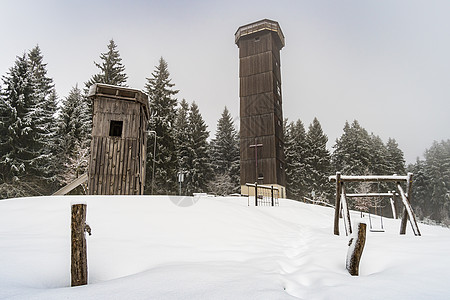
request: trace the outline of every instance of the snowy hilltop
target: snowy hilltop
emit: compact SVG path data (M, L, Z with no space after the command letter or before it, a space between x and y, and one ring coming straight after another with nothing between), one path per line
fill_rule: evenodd
M51 197L19 198L0 201L0 299L434 299L448 299L450 295L450 255L450 229L419 224L422 233L421 237L414 236L408 226L407 235L399 236L400 220L383 218L384 232L367 232L367 238L360 266L360 277L351 277L345 268L349 237L332 235L334 209L282 199L278 207L247 207L247 198L235 197L202 198L198 199L161 196L57 196ZM87 236L89 285L70 288L70 203L81 199L87 203L87 221L92 229L92 236ZM353 211L351 220L369 223L367 216L361 220L359 213ZM380 226L380 217L372 216L372 226Z

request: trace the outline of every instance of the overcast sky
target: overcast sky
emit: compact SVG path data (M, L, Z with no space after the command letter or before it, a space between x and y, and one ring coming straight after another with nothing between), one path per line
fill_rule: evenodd
M450 0L365 1L359 0L263 1L199 1L122 1L2 0L0 4L1 12L0 75L5 75L18 56L39 44L47 64L49 76L53 77L59 97L66 97L70 89L77 84L81 85L99 70L94 65L112 37L115 41L126 68L129 86L142 89L161 56L168 62L172 80L180 91L178 98L197 102L213 137L217 122L226 104L239 126L238 48L234 43L234 34L239 26L265 18L278 21L286 38L286 45L281 52L283 113L291 122L301 118L307 129L313 118L317 117L329 139L330 150L341 133L345 122L357 119L364 128L380 137L386 142L389 137L395 138L404 152L407 162L414 162L434 140L450 139Z

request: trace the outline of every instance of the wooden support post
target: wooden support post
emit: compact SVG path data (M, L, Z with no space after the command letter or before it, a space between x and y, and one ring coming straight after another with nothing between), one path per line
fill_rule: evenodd
M401 183L397 183L397 187L399 191L405 208L405 212L402 219L401 225L400 234L405 234L406 230L406 224L408 217L413 231L416 236L421 236L416 219L415 215L413 211L410 203L408 198L404 192L400 184Z
M334 228L334 233L335 235L339 235L339 219L341 203L340 204L341 190L341 179L340 181L341 174L342 173L338 172L336 174L336 192L335 209Z
M274 188L272 184L271 189L271 206L274 206Z
M393 219L397 219L397 215L396 211L394 198L395 196L394 194L390 199L391 207L392 209Z
M363 251L365 245L366 235L366 223L357 223L357 232L355 232L356 236L352 237L349 242L349 246L346 263L346 268L352 276L359 276L359 267L360 261Z
M352 230L350 217L349 208L346 200L345 193L345 186L343 182L341 185L341 200L343 211L343 217L345 225L346 231L346 235L352 234Z
M71 286L86 285L88 280L87 263L87 251L85 233L86 229L90 233L90 228L86 224L86 216L87 204L73 204L71 209L72 213L71 222Z
M405 207L403 211L402 217L400 230L400 234L402 235L406 234L406 229L408 217L408 212L406 206ZM408 197L409 201L411 201L412 193L412 173L408 173L407 175L406 188L406 196ZM402 200L403 202L403 197Z
M257 185L258 185L256 181L255 184L255 206L258 206L258 189Z

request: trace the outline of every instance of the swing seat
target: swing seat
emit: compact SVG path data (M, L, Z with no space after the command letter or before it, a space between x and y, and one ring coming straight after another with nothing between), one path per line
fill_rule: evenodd
M385 230L383 229L370 229L370 232L385 232Z

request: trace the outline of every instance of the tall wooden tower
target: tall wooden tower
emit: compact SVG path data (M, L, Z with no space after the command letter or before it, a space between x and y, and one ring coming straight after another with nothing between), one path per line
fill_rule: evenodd
M280 50L285 46L285 39L278 22L266 19L239 27L235 34L235 42L239 48L240 108L240 145L241 193L246 194L248 189L244 187L246 183L254 183L277 186L281 191L280 196L285 197L285 167L281 85L280 60Z
M89 194L96 195L143 195L145 181L147 130L149 111L148 98L146 94L138 90L103 84L95 84L90 87L89 96L93 102L93 116L91 150L88 175Z

